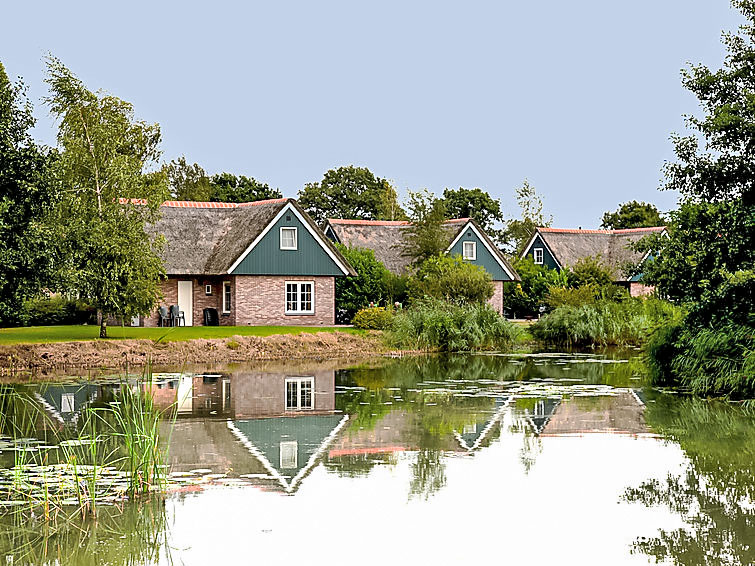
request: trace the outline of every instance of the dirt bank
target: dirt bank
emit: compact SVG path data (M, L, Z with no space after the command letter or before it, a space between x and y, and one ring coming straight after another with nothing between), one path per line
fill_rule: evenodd
M84 342L71 342L44 344L24 344L0 346L0 369L19 370L71 367L93 368L102 367L116 368L150 363L156 365L178 365L188 363L223 363L259 360L347 358L388 352L377 332L360 335L338 332L322 332L293 335L276 335L264 337L240 336L218 339L199 339L190 341L159 343L148 340L103 340Z

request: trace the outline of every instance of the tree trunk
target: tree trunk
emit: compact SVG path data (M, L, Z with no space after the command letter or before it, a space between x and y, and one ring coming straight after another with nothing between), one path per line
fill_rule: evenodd
M102 338L107 338L107 314L103 312L101 313L100 330L99 337Z

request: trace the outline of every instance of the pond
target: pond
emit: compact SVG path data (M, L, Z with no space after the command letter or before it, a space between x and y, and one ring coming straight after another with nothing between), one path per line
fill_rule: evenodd
M7 384L0 389L4 410L0 427L0 534L0 556L9 564L289 564L302 560L315 564L335 562L451 564L501 562L577 564L755 564L755 419L739 406L687 398L646 388L641 360L628 354L550 354L522 355L468 355L369 360L359 364L299 362L157 370L146 383L137 376L97 374L80 379L37 384ZM81 501L70 495L31 504L9 486L23 484L32 493L55 494L71 478L65 463L73 445L85 451L107 450L107 441L87 442L85 413L124 402L119 391L148 391L156 409L174 415L158 423L165 455L159 466L167 482L163 491L129 498L118 466L104 469L91 488L100 500L95 513L81 513ZM32 419L9 400L22 398L37 408Z

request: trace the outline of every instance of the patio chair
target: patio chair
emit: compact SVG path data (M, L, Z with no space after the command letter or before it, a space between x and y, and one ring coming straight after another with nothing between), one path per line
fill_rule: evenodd
M168 310L168 308L164 306L159 306L158 311L159 317L158 326L162 327L167 326L171 324L171 319Z
M171 305L170 310L170 314L172 326L186 326L185 315L183 311L180 311L178 305ZM183 321L183 324L180 322Z

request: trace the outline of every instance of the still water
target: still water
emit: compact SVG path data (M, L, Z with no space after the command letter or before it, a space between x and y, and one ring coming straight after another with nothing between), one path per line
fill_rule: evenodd
M476 355L375 360L359 364L297 362L156 372L147 386L159 406L179 405L177 421L162 432L169 440L170 494L101 508L96 518L50 522L31 509L0 509L0 556L8 564L280 564L383 563L446 564L519 563L536 564L755 564L755 478L755 419L739 407L663 393L643 386L644 370L637 357L545 354L525 356ZM30 393L60 429L75 428L82 408L108 402L122 377L100 375L70 382L5 387ZM11 469L18 447L6 440L0 464Z

